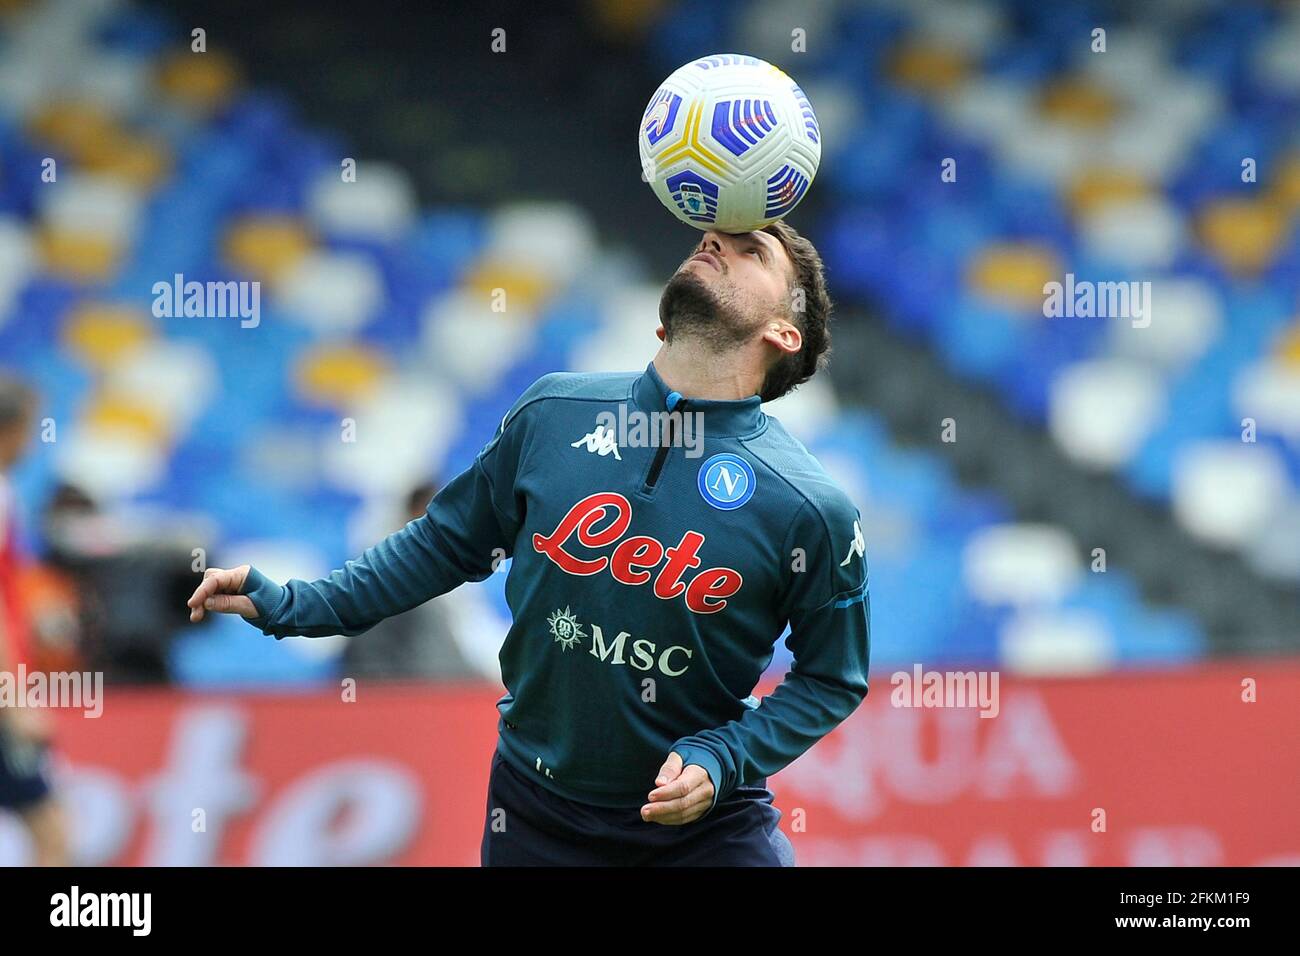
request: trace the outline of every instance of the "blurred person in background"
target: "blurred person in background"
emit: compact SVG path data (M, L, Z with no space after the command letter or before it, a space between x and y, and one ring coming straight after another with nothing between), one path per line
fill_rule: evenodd
M33 861L38 865L64 865L66 861L65 830L61 810L53 793L50 775L50 745L53 725L48 714L25 706L0 707L0 811L16 812L30 833L33 849ZM17 545L17 506L8 475L22 455L28 442L36 402L34 393L20 380L0 374L0 673L13 675L10 679L17 683L19 665L29 666L29 629L20 582L23 562Z
M106 682L122 684L160 684L171 680L169 654L173 625L182 623L176 611L177 597L190 593L202 574L193 569L192 540L201 540L204 532L183 516L165 515L139 508L104 508L81 487L65 482L58 485L42 510L41 530L46 549L44 594L57 587L75 596L75 605L66 605L63 617L54 617L47 600L32 610L43 612L38 622L55 631L49 643L49 653L74 654L90 668L104 673Z
M460 680L495 678L496 674L486 673L474 664L472 657L462 648L453 616L440 600L434 600L380 622L361 640L350 639L343 655L343 672L346 676L388 679L421 678ZM429 482L416 486L406 499L403 523L420 518L439 490L436 484Z

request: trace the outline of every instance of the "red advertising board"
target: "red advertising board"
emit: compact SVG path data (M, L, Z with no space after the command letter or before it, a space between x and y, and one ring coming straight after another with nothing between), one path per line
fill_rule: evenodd
M790 816L801 805L807 807L806 831L794 842L803 862L825 865L1300 865L1300 666L1243 662L1192 671L1047 681L1002 680L998 716L986 720L971 710L890 707L888 675L876 675L870 703L774 780L779 804Z
M1300 864L1300 663L1243 662L1186 671L1061 680L1001 679L996 717L984 718L977 709L896 706L889 672L874 674L872 695L850 720L770 782L801 865L1221 865ZM485 807L487 772L495 738L494 688L362 685L351 703L335 692L220 695L110 689L99 720L62 712L59 724L60 779L78 861L87 864L239 865L476 865ZM26 840L12 818L0 818L0 865L23 862Z

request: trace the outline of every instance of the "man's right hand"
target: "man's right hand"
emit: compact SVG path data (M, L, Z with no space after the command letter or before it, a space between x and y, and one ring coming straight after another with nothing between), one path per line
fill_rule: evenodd
M249 619L258 617L258 612L250 599L240 593L250 569L248 564L231 569L210 568L205 571L204 580L187 602L191 622L202 621L206 611L237 614Z

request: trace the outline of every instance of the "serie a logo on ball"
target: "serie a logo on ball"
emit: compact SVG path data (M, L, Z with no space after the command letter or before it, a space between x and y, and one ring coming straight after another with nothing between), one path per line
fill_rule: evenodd
M798 85L778 67L754 57L738 54L717 54L692 61L670 75L651 98L643 115L639 138L642 173L664 205L684 222L699 229L738 233L753 231L784 217L802 200L816 174L821 155L821 132L810 102Z

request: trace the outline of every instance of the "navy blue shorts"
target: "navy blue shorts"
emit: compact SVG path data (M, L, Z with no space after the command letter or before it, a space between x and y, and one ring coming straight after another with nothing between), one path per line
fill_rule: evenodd
M777 825L782 813L773 806L773 794L765 788L765 780L738 789L703 818L679 827L644 822L638 809L604 808L571 801L550 791L495 752L492 760L481 856L482 866L794 866L794 853L789 840Z
M50 776L50 756L47 746L18 739L0 729L0 810L23 811L41 802L51 793Z

